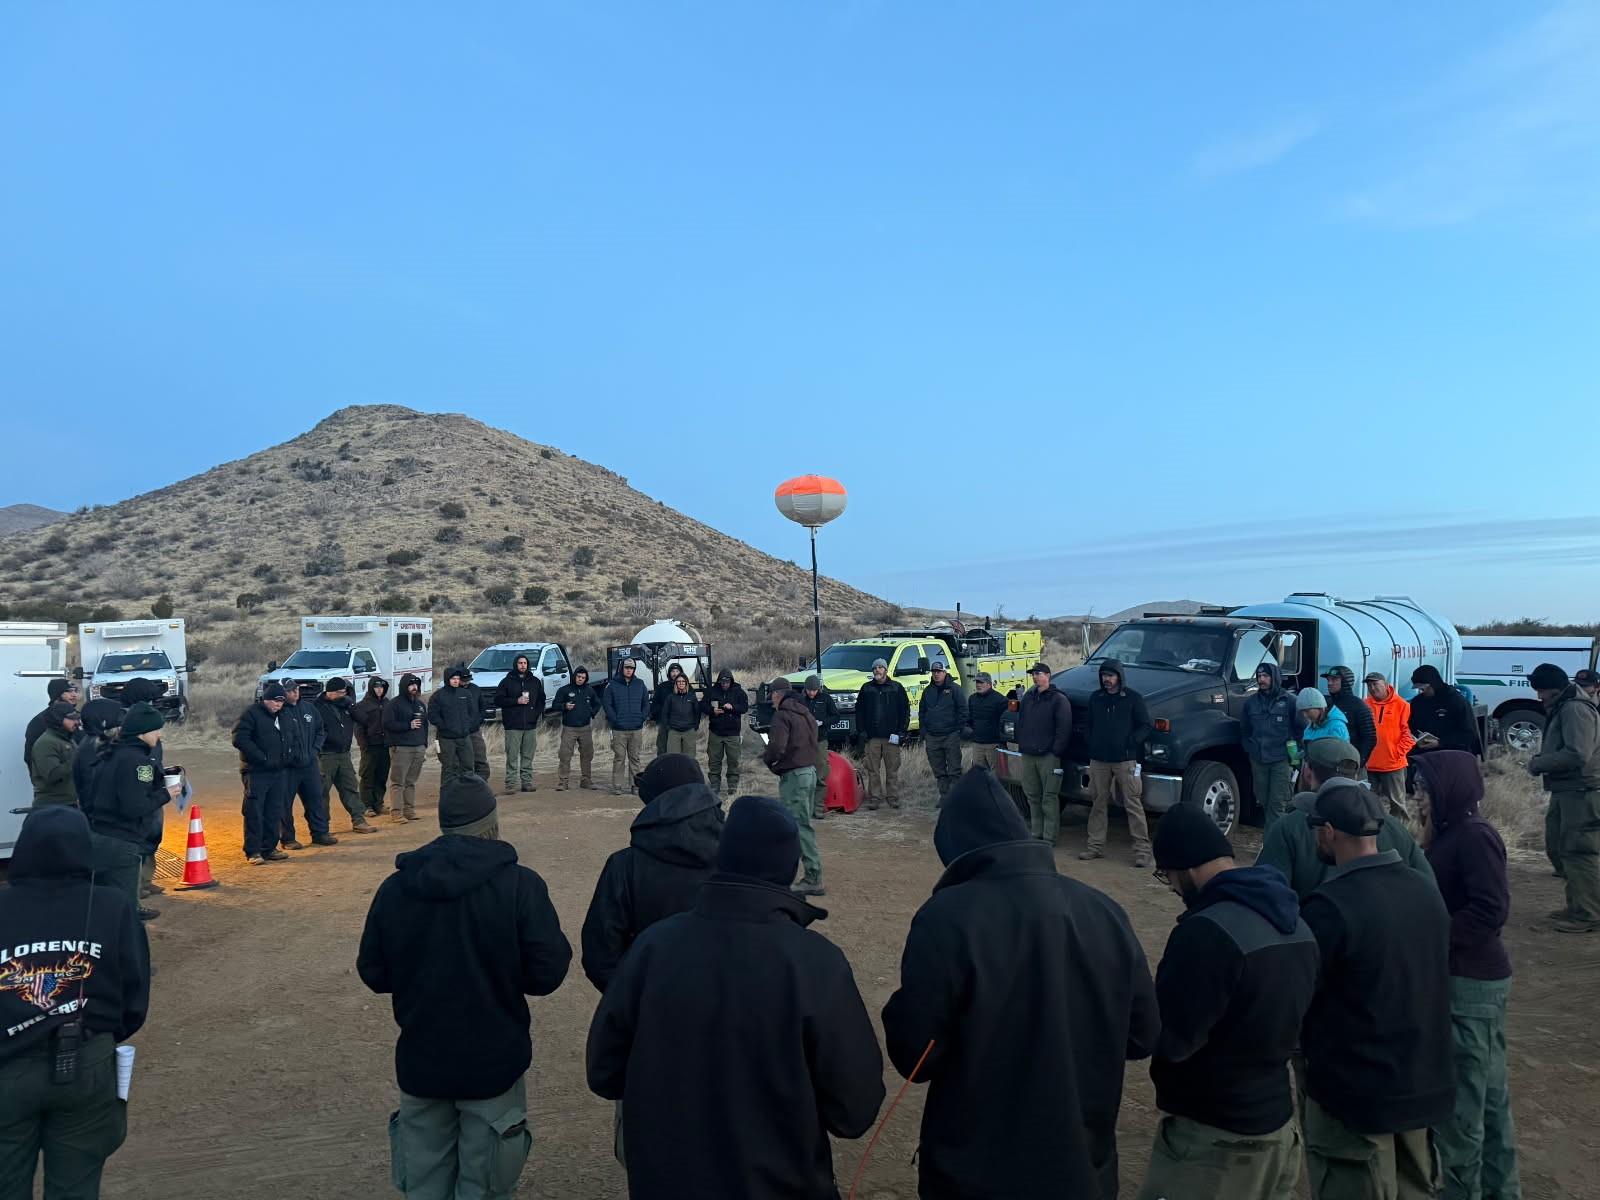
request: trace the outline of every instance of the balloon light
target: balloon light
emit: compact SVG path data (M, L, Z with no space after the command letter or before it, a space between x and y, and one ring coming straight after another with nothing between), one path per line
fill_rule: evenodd
M811 569L813 580L813 615L817 673L821 672L820 598L816 546L816 530L844 513L847 501L846 489L837 480L824 476L809 474L789 479L778 486L774 494L775 504L784 517L809 529L811 544Z

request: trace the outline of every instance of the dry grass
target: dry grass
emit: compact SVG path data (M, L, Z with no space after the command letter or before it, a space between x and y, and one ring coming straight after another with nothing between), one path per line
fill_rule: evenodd
M1539 781L1527 774L1523 760L1503 754L1491 760L1485 768L1485 795L1479 812L1499 830L1510 855L1518 857L1534 857L1544 854L1544 820L1549 798Z

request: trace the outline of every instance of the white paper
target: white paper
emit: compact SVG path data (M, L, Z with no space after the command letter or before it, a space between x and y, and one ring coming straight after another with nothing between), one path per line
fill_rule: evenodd
M136 1049L133 1045L124 1044L117 1046L115 1051L116 1063L117 1095L120 1100L127 1101L129 1097Z
M888 740L891 745L899 745L900 740L898 735L891 735Z
M1132 775L1136 778L1140 777L1141 773L1141 763L1135 762L1132 769Z

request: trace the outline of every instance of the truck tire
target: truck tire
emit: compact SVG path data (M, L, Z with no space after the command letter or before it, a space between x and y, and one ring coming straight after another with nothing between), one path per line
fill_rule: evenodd
M1181 803L1197 805L1210 816L1224 834L1229 833L1239 815L1241 800L1241 791L1235 774L1224 762L1202 761L1185 772Z
M1511 753L1527 757L1539 752L1547 717L1536 709L1520 707L1506 711L1498 719L1501 743Z

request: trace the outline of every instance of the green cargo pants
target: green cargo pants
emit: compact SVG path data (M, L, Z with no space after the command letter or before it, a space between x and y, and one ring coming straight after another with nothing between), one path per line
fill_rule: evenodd
M1317 1200L1432 1200L1435 1193L1437 1171L1426 1128L1390 1134L1365 1134L1352 1129L1308 1095L1304 1121L1304 1144L1312 1196Z
M742 734L728 735L708 733L707 747L708 782L714 794L721 795L737 795L741 769L742 747ZM725 768L726 786L722 786L721 779Z
M1555 793L1547 793L1547 808L1545 816L1545 847L1547 856L1556 875L1563 876L1564 872L1561 859L1561 835L1560 806Z
M962 772L962 745L959 732L942 735L923 735L923 742L930 769L935 779L941 806Z
M815 788L815 767L802 767L779 775L779 798L798 824L804 880L810 883L820 882L821 876L821 864L812 822L812 810Z
M426 746L402 746L390 747L391 768L388 807L396 820L403 816L416 816L415 798L416 786L425 761Z
M472 770L486 782L491 779L487 745L485 737L481 730L474 730L469 736L472 752Z
M872 810L878 808L880 800L887 800L891 807L899 807L898 772L900 763L901 747L885 738L870 738L864 744L863 761L867 787L867 807Z
M474 753L470 737L453 738L440 736L437 741L437 753L441 768L440 784L442 788L461 775L474 773Z
M1135 853L1149 853L1151 848L1147 817L1142 802L1142 775L1135 773L1135 761L1128 760L1117 762L1090 761L1092 807L1088 822L1086 847L1092 851L1103 851L1107 842L1109 809L1114 792L1120 793L1126 813L1131 838Z
M349 751L339 752L322 752L318 757L324 796L330 798L337 787L340 802L347 812L353 825L364 824L366 819L356 772Z
M535 789L534 776L534 759L537 749L537 728L511 729L503 729L505 749L505 790L509 792L516 790L530 791Z
M1484 981L1452 976L1450 983L1453 1055L1456 1069L1456 1104L1451 1120L1432 1132L1442 1171L1441 1196L1448 1200L1520 1200L1521 1193L1514 1128L1509 1099L1505 1034L1507 998L1512 980Z
M697 749L698 733L696 729L681 731L668 729L664 753L681 754L694 758Z
M594 755L593 733L591 725L574 727L563 726L558 751L558 784L563 787L569 784L571 760L574 749L578 749L580 762L580 786L585 789L592 787L592 763Z
M1245 1136L1182 1117L1163 1115L1153 1144L1149 1167L1137 1200L1184 1200L1206 1198L1224 1200L1291 1200L1300 1175L1302 1157L1300 1133L1293 1118L1272 1134Z
M433 1100L401 1094L400 1108L389 1120L393 1185L410 1200L458 1200L461 1196L482 1200L506 1200L513 1196L533 1142L527 1121L525 1082L521 1078L507 1092L487 1100Z
M1293 770L1288 762L1261 763L1251 758L1250 763L1254 799L1263 816L1263 836L1290 807L1293 799Z
M1053 844L1059 834L1060 814L1059 798L1064 776L1055 773L1061 762L1055 755L1021 755L1017 760L1018 778L1029 807L1030 832L1032 836Z
M816 781L813 798L813 817L824 818L827 814L826 801L827 787L831 769L831 753L826 739L819 729L818 761L816 767Z
M1566 881L1566 897L1569 918L1600 925L1600 789L1584 791L1563 791L1551 793L1551 808L1559 807L1559 834L1560 856L1558 867Z
M127 1105L116 1094L115 1043L110 1034L87 1035L80 1046L77 1080L69 1085L51 1083L54 1037L0 1062L0 1197L31 1197L39 1159L43 1157L44 1195L52 1200L95 1200L99 1195L104 1161L124 1143Z

